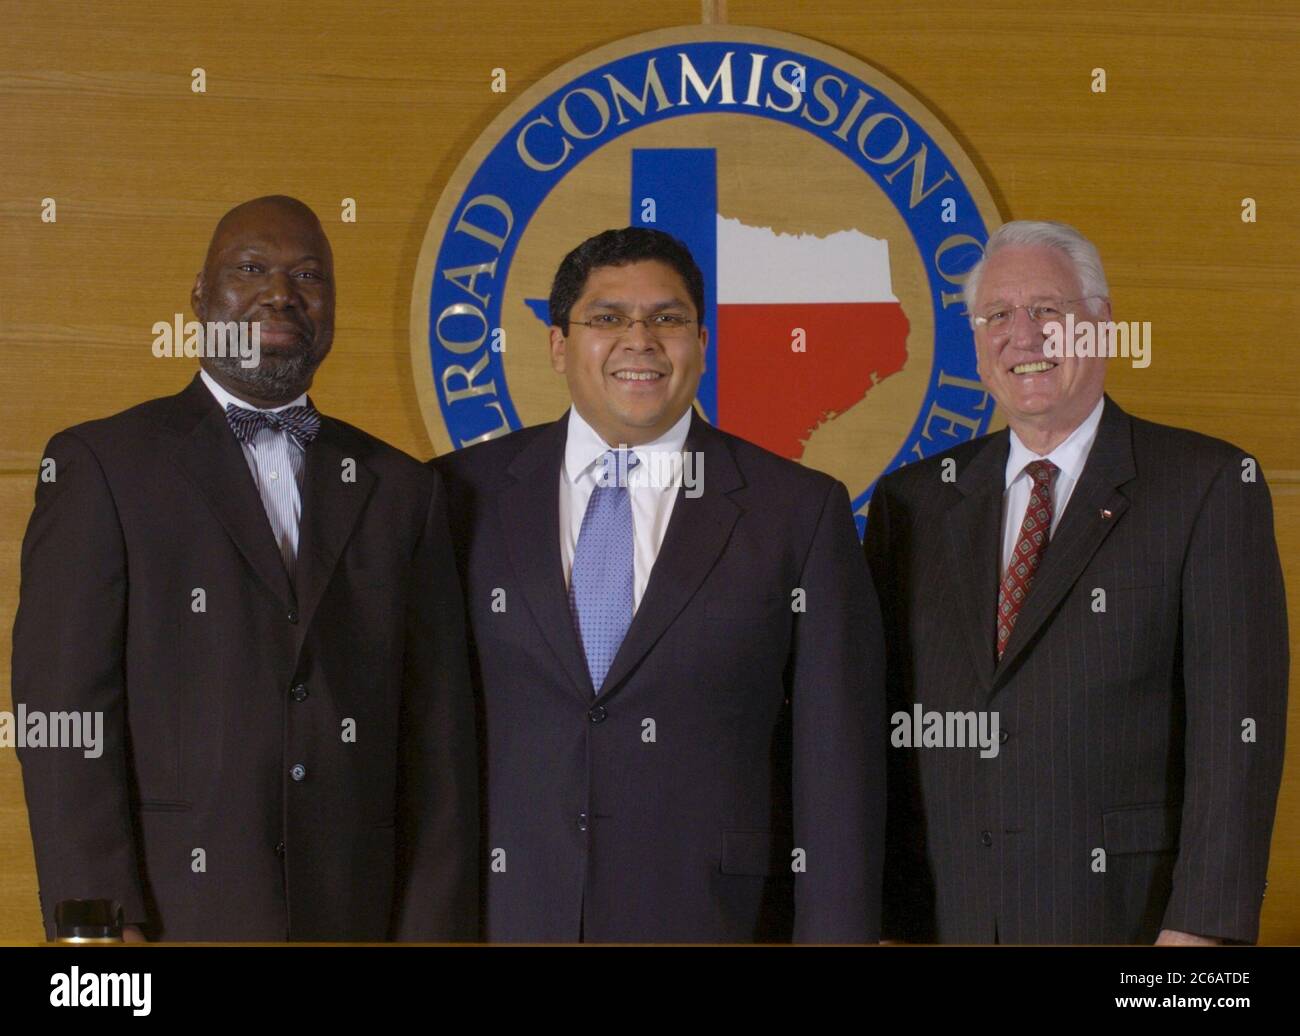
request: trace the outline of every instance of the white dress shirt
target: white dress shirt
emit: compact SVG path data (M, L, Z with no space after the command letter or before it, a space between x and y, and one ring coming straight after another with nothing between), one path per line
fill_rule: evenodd
M666 455L682 453L691 419L690 408L662 437L647 444L627 448L637 457L638 464L627 472L633 524L634 597L633 611L639 606L667 529L679 488L671 479L653 477L656 471L663 472L671 462ZM579 414L576 407L570 407L565 456L560 475L559 508L560 549L566 590L569 585L577 541L590 497L604 470L599 461L609 450L622 444L607 444Z
M1041 456L1025 446L1013 429L1010 433L1010 448L1006 466L1002 526L1002 549L1000 574L1004 574L1010 563L1029 502L1033 480L1024 468L1032 461L1044 458L1060 468L1052 485L1053 515L1049 537L1054 534L1084 467L1096 437L1104 404L1104 396L1087 417L1068 437L1046 456Z
M291 580L295 574L301 511L301 495L305 464L305 451L284 431L261 428L250 443L239 442ZM305 405L307 397L305 393L290 403L272 408L259 408L230 394L203 369L199 374L224 413L228 403L245 409L275 412L294 406Z

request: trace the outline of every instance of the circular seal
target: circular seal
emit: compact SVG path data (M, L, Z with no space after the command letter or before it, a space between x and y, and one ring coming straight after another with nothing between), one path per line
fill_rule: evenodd
M688 244L704 274L709 347L696 405L710 422L787 457L828 472L848 485L861 533L872 488L881 474L986 432L994 407L980 381L960 285L1001 215L973 165L936 118L900 86L862 60L794 35L741 27L701 26L648 32L599 48L557 69L510 104L470 148L442 194L422 243L411 303L411 356L422 416L438 453L560 417L569 403L564 378L551 370L547 344L549 282L567 251L603 229L634 224L665 230Z

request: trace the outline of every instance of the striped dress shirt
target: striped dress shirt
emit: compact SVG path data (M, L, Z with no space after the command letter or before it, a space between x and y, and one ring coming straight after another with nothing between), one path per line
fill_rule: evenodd
M305 463L305 452L286 432L264 427L257 432L252 442L240 444L291 581L295 575L301 512L301 500ZM216 399L223 412L228 404L250 409L277 412L292 406L306 405L306 393L282 407L258 408L230 394L205 371L200 371L200 377Z

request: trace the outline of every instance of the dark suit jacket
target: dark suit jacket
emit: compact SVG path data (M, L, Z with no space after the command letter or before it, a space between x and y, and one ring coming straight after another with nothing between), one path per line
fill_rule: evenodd
M865 548L885 605L891 710L997 711L1002 737L996 758L959 748L890 749L890 793L885 928L888 935L925 941L1070 943L1153 942L1161 927L1234 940L1255 940L1284 745L1288 656L1284 593L1266 484L1242 479L1245 454L1220 440L1131 418L1107 397L1094 447L1049 545L1000 664L994 650L1005 467L1010 438L1006 429L894 472L879 483L872 501ZM944 481L944 461L955 460L956 481ZM1242 740L1247 718L1255 722L1255 740Z
M567 602L559 548L558 496L568 419L445 455L434 462L447 483L455 544L466 592L486 759L485 920L488 940L627 941L875 940L878 936L884 805L883 660L878 607L859 548L846 492L842 484L712 428L694 416L685 449L703 453L703 494L678 497L643 599L602 688L593 688ZM795 588L806 591L806 612L792 610ZM806 853L806 872L795 872L796 850Z
M57 434L45 452L56 464L55 481L38 483L36 506L23 545L21 598L14 631L13 693L30 710L98 710L104 713L104 754L89 760L77 749L28 748L20 752L47 932L52 934L54 905L66 898L111 898L123 903L126 918L169 940L320 940L449 939L474 936L477 920L477 792L472 700L463 640L463 614L439 480L420 463L351 426L327 417L306 455L296 595L292 589L244 456L213 396L197 376L183 392ZM344 721L355 720L355 741L344 741Z

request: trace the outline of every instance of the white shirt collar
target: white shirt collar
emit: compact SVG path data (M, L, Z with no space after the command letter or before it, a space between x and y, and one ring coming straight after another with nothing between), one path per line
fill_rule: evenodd
M1062 476L1072 483L1078 480L1096 437L1105 400L1103 395L1085 420L1062 442L1045 457L1041 457L1025 446L1014 430L1010 430L1010 448L1005 471L1005 488L1010 486L1030 462L1039 459L1047 459L1059 468Z
M284 405L268 408L257 407L252 404L234 396L226 390L204 370L200 368L200 377L215 398L224 413L228 404L233 404L238 407L255 410L265 410L271 412L277 412L292 406L305 405L307 397L305 392L294 400Z
M570 406L564 468L565 475L572 485L585 473L589 471L604 454L619 444L612 447L582 418L575 406ZM662 436L648 443L630 447L631 452L636 455L640 464L645 465L649 454L659 452L682 453L691 421L692 408L688 408L675 424Z

